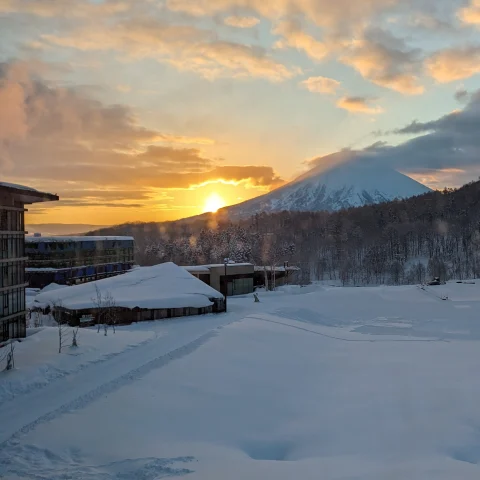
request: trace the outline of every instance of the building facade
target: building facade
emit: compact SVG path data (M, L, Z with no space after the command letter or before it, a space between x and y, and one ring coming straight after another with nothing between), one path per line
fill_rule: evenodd
M26 337L26 329L25 286L26 288L25 268L26 260L24 243L25 235L24 217L25 205L41 202L58 200L58 196L37 191L23 186L3 183L0 182L0 243L1 247L0 266L0 342L5 341L11 338Z
M254 265L250 263L228 263L225 268L225 264L217 264L197 266L189 266L183 267L189 272L224 295L229 296L242 295L254 292Z
M42 288L51 283L70 285L96 280L124 273L131 269L134 264L134 237L108 237L88 236L48 237L34 236L26 238L26 253L28 257L26 273L29 286L33 288Z

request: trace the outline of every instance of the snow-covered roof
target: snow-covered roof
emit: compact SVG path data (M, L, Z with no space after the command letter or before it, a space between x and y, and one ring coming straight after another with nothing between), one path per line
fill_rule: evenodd
M54 282L53 282L48 285L44 287L41 291L41 293L45 293L50 292L61 289L65 288L69 288L65 285L61 285Z
M96 297L96 285L102 294L111 293L117 306L131 309L136 307L150 309L179 308L187 307L200 308L212 305L212 299L222 299L223 295L198 279L174 263L169 262L150 267L140 267L132 270L125 274L96 281L39 294L35 300L35 304L39 306L56 303L61 303L63 307L73 310L95 308L92 299Z
M74 242L97 241L103 241L108 240L112 241L123 240L133 241L135 239L130 236L57 236L45 237L41 236L37 237L33 236L26 236L25 239L27 243L38 243L65 242Z
M278 266L274 267L275 272L294 271L299 271L300 269L299 267L295 266L287 266L286 268L283 266ZM255 271L271 271L273 267L269 266L255 266Z
M203 266L199 265L200 266L185 266L181 267L183 268L189 272L202 273L209 274L210 272L209 268L207 266Z
M12 183L4 182L0 182L0 187L5 187L12 188L34 192L38 192L39 191L35 189L30 187Z
M59 200L58 196L48 193L39 191L31 187L26 186L7 182L0 182L0 189L8 189L10 194L19 197L20 201L26 204L37 203L47 201L55 201Z
M218 268L226 266L223 262L218 264L194 265L195 266L182 266L189 271L193 271L197 272L202 271L206 271L211 268ZM252 263L240 263L230 262L228 263L227 264L227 268L236 266L239 267L250 266L254 267Z

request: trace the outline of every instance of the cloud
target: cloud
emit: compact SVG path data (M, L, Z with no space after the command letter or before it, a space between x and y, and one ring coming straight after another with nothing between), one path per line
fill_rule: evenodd
M88 18L92 16L107 15L123 13L129 10L131 5L130 2L113 0L105 0L101 2L95 2L75 0L0 0L0 13L20 13L48 18L53 17L79 17Z
M209 79L225 76L236 77L258 77L274 81L281 81L292 77L299 72L295 69L290 69L273 59L264 48L219 40L213 32L186 25L172 25L154 18L135 18L117 23L110 28L104 26L81 28L66 35L45 34L41 37L46 44L86 51L115 50L128 54L132 58L153 58L160 62L168 63L182 70L194 71Z
M408 25L414 27L429 30L440 32L443 31L451 31L453 28L452 24L447 21L437 18L430 14L417 14L412 16L409 20Z
M463 88L461 88L455 92L454 97L457 101L462 102L468 100L469 96L470 95L468 91Z
M442 190L447 186L452 187L458 187L470 181L472 177L472 172L467 170L455 168L431 169L426 168L426 169L417 170L416 172L409 172L409 176L415 180L433 189Z
M178 146L190 143L212 143L214 140L162 133L142 126L130 108L124 105L106 105L90 96L88 90L48 83L40 76L33 74L25 63L0 64L0 100L4 100L0 112L0 154L9 158L9 165L3 164L3 174L8 173L9 177L55 186L68 205L100 205L117 207L137 205L144 195L151 195L155 189L188 189L207 182L222 181L252 187L270 188L282 181L270 166L227 166L218 160L209 158L198 148ZM130 195L124 192L138 192Z
M230 15L224 19L224 24L228 26L239 28L251 28L255 26L260 23L260 19L256 17L252 16L246 16Z
M278 24L273 33L277 35L281 35L283 38L277 41L275 45L278 48L294 48L298 50L303 51L311 58L316 61L321 61L328 53L328 49L326 45L304 31L300 23L293 21L283 21Z
M397 4L399 0L365 0L361 2L353 2L349 0L299 0L295 2L288 0L266 0L262 1L252 0L167 0L167 6L173 11L186 13L197 16L204 16L227 12L233 9L241 9L253 11L274 21L280 18L290 18L294 15L302 14L316 25L342 30L362 23L376 13L380 13Z
M418 136L396 146L386 146L382 145L365 153L380 162L386 162L399 169L409 172L421 172L427 169L439 170L452 169L461 169L467 171L472 177L472 170L480 171L480 138L478 134L480 127L480 90L470 96L469 103L461 110L450 113L432 121L424 122L414 121L402 128L394 131L399 134L417 135Z
M349 96L351 97L343 97L337 101L337 105L338 107L349 111L354 113L375 114L379 114L383 112L382 108L378 106L372 106L371 102L377 100L373 97Z
M346 52L339 58L342 62L353 67L365 78L380 86L394 90L407 95L417 95L424 92L424 88L420 83L418 75L421 67L420 50L407 47L404 41L380 29L369 29L360 40L353 42Z
M120 84L116 86L116 90L119 92L124 93L129 93L131 90L131 86L129 85L124 84Z
M337 90L340 86L340 82L331 78L319 76L315 77L311 77L299 83L301 86L314 93L331 94L335 94Z
M470 5L459 10L458 15L461 21L467 24L480 25L480 0L471 0Z
M480 72L480 45L472 45L470 46L441 50L430 57L426 63L426 68L429 74L437 81L441 83L445 83L468 78Z

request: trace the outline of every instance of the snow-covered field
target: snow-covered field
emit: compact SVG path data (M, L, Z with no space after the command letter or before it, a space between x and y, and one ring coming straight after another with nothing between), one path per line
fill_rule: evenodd
M254 303L252 297L229 299L229 313L145 323L122 328L106 337L93 331L81 331L79 356L38 352L52 330L45 329L29 337L17 350L17 370L0 374L0 385L20 394L3 402L0 411L0 479L131 479L154 480L164 478L215 479L419 479L480 479L480 317L480 283L472 285L455 283L423 290L413 286L368 288L286 287L281 292L261 293L261 303ZM32 371L39 375L43 366L62 369L63 373L44 382L30 383Z

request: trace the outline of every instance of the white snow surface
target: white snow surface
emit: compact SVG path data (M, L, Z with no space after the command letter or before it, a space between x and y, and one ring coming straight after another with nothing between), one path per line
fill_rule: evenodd
M173 263L169 262L150 267L142 267L133 269L124 274L96 281L40 293L36 298L34 304L40 307L54 303L61 304L68 309L75 310L94 308L94 302L97 286L102 294L111 293L117 306L127 308L143 308L154 309L190 307L195 308L202 308L212 305L212 298L223 298L223 295Z
M68 286L55 283L56 282L52 282L44 287L45 288L41 289L40 293L45 293L54 291L65 288L68 288Z
M65 335L66 339L66 345L63 349L62 354L58 354L58 327L48 326L28 329L27 338L15 343L15 372L6 372L0 379L0 404L6 401L42 388L51 382L68 376L89 366L96 365L132 348L141 345L155 337L155 333L147 330L133 331L118 330L114 335L111 328L105 338L103 328L99 334L96 329L83 329L79 331L77 338L79 348L71 348L72 328L68 328ZM2 369L5 365L0 365Z
M356 158L353 154L337 158L335 154L330 161L334 164L327 166L323 163L307 172L286 185L267 194L225 209L231 217L240 218L247 217L259 212L292 211L332 211L378 203L420 195L431 191L429 188L390 167Z
M425 480L480 479L480 377L477 370L480 363L480 282L473 284L452 284L436 287L331 288L313 285L303 288L292 286L260 294L261 303L253 303L253 297L229 298L227 314L180 318L121 327L115 335L154 332L146 342L80 368L64 367L65 374L2 403L0 411L0 477L11 479L98 479L102 480L180 478L211 480L277 479L368 480L401 479ZM18 352L18 369L0 374L0 383L9 382L11 392L27 377ZM94 333L99 342L116 341L112 332L107 337ZM32 340L43 331L29 337L21 347L36 347ZM59 364L69 357L69 352L57 356Z

